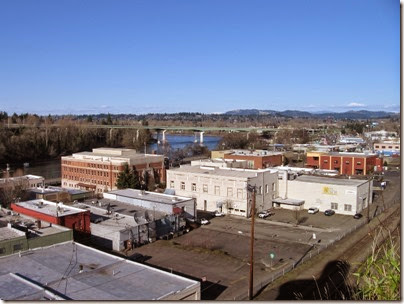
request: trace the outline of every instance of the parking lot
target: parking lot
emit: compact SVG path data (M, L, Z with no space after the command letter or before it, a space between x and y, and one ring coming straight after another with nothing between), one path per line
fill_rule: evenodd
M249 252L251 220L235 216L213 217L206 213L198 213L198 217L207 217L212 223L200 227L180 237L169 240L161 240L136 249L135 252L139 253L146 257L146 263L176 273L200 280L203 300L229 300L240 299L240 295L247 294L249 271ZM326 216L321 212L314 214L308 214L306 210L300 212L297 225L295 212L282 209L276 209L275 214L265 219L255 219L254 268L254 283L268 280L274 273L298 263L303 257L308 258L312 253L333 242L367 221L365 210L361 219L357 220L350 216L338 215ZM379 194L371 208L371 213L383 204L387 204L396 199L399 192L399 174L389 174L390 184L383 194Z
M180 237L169 240L162 240L136 249L136 252L147 257L146 263L203 281L202 286L202 299L232 300L247 292L249 269L249 251L251 222L249 219L233 216L210 218L211 223L194 230ZM350 216L335 215L331 217L327 217L320 213L312 215L306 214L309 218L305 220L305 225L294 225L293 220L293 212L284 210L277 210L275 215L266 219L255 219L254 270L254 278L255 282L263 281L271 277L272 273L293 264L297 264L301 259L320 247L332 242L346 229L350 229L358 222ZM283 219L284 221L275 221L275 219ZM273 260L269 255L273 254Z

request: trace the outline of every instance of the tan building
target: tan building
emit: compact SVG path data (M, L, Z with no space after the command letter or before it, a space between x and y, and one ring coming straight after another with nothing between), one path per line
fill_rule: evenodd
M211 154L212 159L215 158L221 158L227 160L243 160L247 162L247 168L252 169L262 169L277 166L283 165L283 153L264 150L226 150L224 151L212 151Z
M141 154L132 149L110 148L97 148L90 152L84 152L76 153L70 156L61 157L62 187L85 189L94 191L96 193L106 192L117 189L116 184L119 173L123 171L125 164L137 171L142 182L146 174L156 183L165 182L165 177L164 156L152 154Z
M194 166L185 165L179 168L167 170L167 188L174 189L176 195L196 198L197 209L212 212L218 210L226 213L248 217L250 213L250 203L248 198L247 185L256 186L256 205L257 211L267 210L272 207L272 199L278 196L277 193L278 175L275 170L267 169L254 170L229 168Z

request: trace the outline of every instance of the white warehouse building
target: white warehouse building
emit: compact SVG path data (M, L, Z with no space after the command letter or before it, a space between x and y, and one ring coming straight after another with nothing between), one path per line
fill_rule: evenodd
M276 170L270 169L262 169L256 170L246 169L193 166L186 165L178 168L167 170L167 188L175 190L175 194L183 196L196 198L197 210L214 211L218 210L230 214L239 215L249 217L250 208L247 190L247 185L256 186L256 207L257 211L266 210L272 207L272 200L278 196L278 175Z
M274 200L274 207L289 207L282 205L283 200L299 201L304 203L294 206L298 209L307 209L311 207L318 207L320 212L329 209L333 209L337 214L352 215L362 212L362 210L372 203L372 188L371 181L355 179L346 179L326 177L305 175L300 176L294 179L286 179L285 174L280 172L279 187L279 200Z

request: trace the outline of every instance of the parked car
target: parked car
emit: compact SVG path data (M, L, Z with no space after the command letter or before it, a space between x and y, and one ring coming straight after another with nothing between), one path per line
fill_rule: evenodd
M218 211L216 211L214 215L216 216L214 217L221 217L225 216L225 213Z
M262 211L258 213L258 217L261 218L265 218L271 215L271 212L269 211Z
M209 220L208 220L204 218L203 217L200 221L201 225L206 225L210 223Z
M353 216L354 219L358 219L362 218L362 214L358 213Z
M331 216L335 214L335 211L331 209L327 209L326 211L325 209L324 215L329 216Z
M318 212L319 212L319 208L313 207L312 207L308 209L308 213L310 214L314 214Z

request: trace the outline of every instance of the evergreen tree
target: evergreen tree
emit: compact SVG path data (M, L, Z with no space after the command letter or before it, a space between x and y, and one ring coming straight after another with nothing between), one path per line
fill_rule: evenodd
M140 187L139 179L137 173L137 171L129 168L128 164L125 164L124 169L121 173L119 173L116 185L118 189L123 189L128 188L139 189Z

